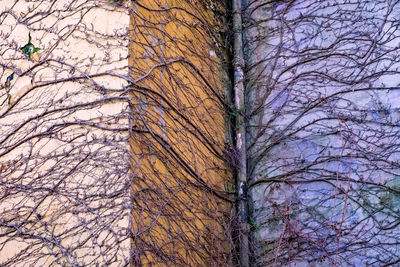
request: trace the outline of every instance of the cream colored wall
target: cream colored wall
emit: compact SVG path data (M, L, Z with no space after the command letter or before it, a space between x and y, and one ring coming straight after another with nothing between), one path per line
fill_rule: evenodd
M65 178L65 184L57 187L58 193L42 193L35 191L20 191L15 195L6 195L5 190L17 182L26 186L38 183L39 177L43 174L43 187L53 181L45 179L52 176L49 170L58 160L52 160L48 155L72 148L64 142L66 138L84 134L89 144L96 135L101 138L108 135L103 131L90 129L84 126L73 126L61 133L64 137L39 138L33 139L35 143L26 142L21 146L14 146L20 141L42 132L51 125L63 122L98 122L110 118L114 118L116 114L126 114L127 107L126 103L105 103L67 114L57 111L51 120L41 121L38 128L32 128L33 124L21 125L29 119L46 111L89 102L103 97L96 89L100 86L107 88L119 88L127 84L126 79L128 60L128 45L119 38L106 38L105 35L126 34L129 23L129 18L126 12L104 3L102 8L94 7L94 3L84 4L85 1L47 1L33 2L0 0L0 72L1 76L0 103L6 98L8 89L12 97L11 105L3 104L0 109L0 162L4 168L0 174L0 223L14 217L14 222L7 222L7 227L0 227L0 234L5 234L12 224L21 226L21 231L25 231L42 238L49 238L48 244L67 228L71 231L54 247L34 246L34 241L18 238L0 237L0 243L5 245L0 247L0 266L27 247L33 257L45 252L49 254L33 261L30 257L11 264L13 266L82 265L93 260L101 265L115 255L107 255L107 247L116 245L105 236L111 233L119 233L125 237L129 227L128 212L109 225L110 230L99 230L97 237L92 237L97 226L89 223L84 227L92 227L75 232L74 227L82 227L84 220L101 216L102 209L98 209L85 219L78 213L74 213L72 201L78 201L82 194L94 194L99 188L97 177L104 177L104 169L94 168L88 176L85 171L73 173ZM129 259L130 239L122 239L117 248L112 248L116 255L111 266L120 266ZM18 49L27 42L29 31L32 36L32 43L42 49L30 59ZM86 238L91 238L90 245L75 248L76 256L63 251ZM91 202L92 207L79 207L86 211L109 204L108 200L98 200ZM100 145L89 145L82 149L81 153L89 153L98 149L116 149ZM12 71L16 73L9 89L4 87L5 80ZM107 126L129 125L125 116ZM80 183L94 190L93 192L74 189L75 183ZM81 76L86 76L81 83L74 80L66 82L52 83L61 80ZM39 213L42 217L37 222L26 228L24 222L34 219ZM127 139L127 133L109 135L122 138ZM89 76L101 73L105 73L96 79ZM4 136L14 132L10 139L4 140ZM56 11L65 9L72 5L71 10L66 12ZM13 164L21 156L21 165ZM36 15L40 22L35 22L31 15ZM45 224L55 228L46 231ZM50 9L56 12L45 16ZM107 153L120 155L111 150ZM75 164L72 154L70 163ZM115 75L125 75L122 79Z

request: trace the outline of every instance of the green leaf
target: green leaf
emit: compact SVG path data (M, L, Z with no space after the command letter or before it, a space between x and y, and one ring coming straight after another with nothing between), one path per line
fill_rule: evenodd
M225 185L225 190L228 192L232 192L233 190L233 188L228 185Z
M11 105L11 96L12 98L11 94L7 93L8 103L8 105Z
M5 85L7 86L5 87L9 87L11 82L12 81L14 77L14 73L11 74L7 77Z
M20 48L24 54L28 55L30 57L35 53L39 51L41 49L39 48L34 46L31 42L31 37L29 32L29 38L28 43L24 46Z

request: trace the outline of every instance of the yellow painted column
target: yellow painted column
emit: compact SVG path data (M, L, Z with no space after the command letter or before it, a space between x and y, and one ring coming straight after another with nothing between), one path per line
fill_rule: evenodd
M132 226L133 230L132 245L133 265L158 266L225 266L230 264L229 249L229 236L230 196L225 192L230 180L229 169L225 165L224 155L225 143L224 92L221 81L221 63L218 59L209 30L213 27L212 12L199 4L191 1L140 1L131 5L130 73L134 88L132 120L133 129L131 142L133 178L132 199Z

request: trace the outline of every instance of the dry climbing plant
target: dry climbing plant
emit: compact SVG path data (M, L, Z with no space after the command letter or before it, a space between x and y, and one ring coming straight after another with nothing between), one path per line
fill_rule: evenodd
M225 92L221 89L223 58L217 27L213 12L223 12L223 6L209 3L199 4L192 1L98 1L83 0L67 1L4 1L0 1L0 63L1 67L0 114L0 266L149 266L153 265L188 266L227 266L236 260L231 256L234 246L229 238L231 231L230 219L233 188L230 184L230 169L226 163L226 146L224 138L226 101ZM34 46L32 51L23 46L30 44Z
M317 1L296 0L290 1L260 1L244 1L243 9L244 25L244 48L246 61L247 135L250 218L252 234L252 259L255 266L291 266L296 264L310 266L396 266L400 261L398 250L400 222L399 211L400 196L399 177L400 118L398 97L399 93L399 45L400 37L398 16L400 11L399 1L377 1L339 0Z

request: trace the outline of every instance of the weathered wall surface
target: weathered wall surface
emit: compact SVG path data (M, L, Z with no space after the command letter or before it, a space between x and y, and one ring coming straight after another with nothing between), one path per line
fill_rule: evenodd
M1 68L0 111L0 266L92 266L97 265L122 266L129 261L130 250L129 229L129 178L128 120L127 101L120 95L109 91L113 88L120 88L127 83L125 78L119 79L116 75L128 75L128 43L117 36L126 34L129 24L129 14L104 3L102 7L93 2L75 1L0 1L0 62ZM29 57L19 48L28 43L28 33L32 36L32 43L41 50ZM6 78L14 72L14 78L7 87ZM12 101L6 100L9 93Z
M246 85L247 101L248 167L250 215L249 222L252 232L253 266L395 266L399 261L399 225L398 206L400 198L399 185L399 87L399 3L391 1L260 1L245 2L244 15L245 25Z
M229 171L224 163L225 135L225 120L223 116L225 109L224 91L221 87L221 66L216 54L218 48L211 38L219 25L213 18L215 10L207 10L203 4L189 1L154 1L134 4L131 16L131 76L136 80L134 100L142 103L135 116L134 122L138 128L146 129L145 133L135 133L132 137L133 162L141 168L134 184L133 213L133 226L136 233L145 233L134 238L134 249L136 264L163 266L227 266L232 264L228 239L230 235L229 218L230 204L224 186L231 184Z
M0 265L11 266L155 266L225 266L231 264L229 237L230 195L233 188L225 161L225 105L220 76L221 68L217 55L218 51L210 25L219 26L212 12L222 7L213 6L211 10L188 1L126 1L122 5L116 1L5 1L0 1L0 63L1 67L0 112ZM28 33L32 36L32 44L41 49L30 57L19 49L28 42ZM5 80L13 73L15 78L8 85Z

